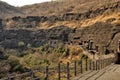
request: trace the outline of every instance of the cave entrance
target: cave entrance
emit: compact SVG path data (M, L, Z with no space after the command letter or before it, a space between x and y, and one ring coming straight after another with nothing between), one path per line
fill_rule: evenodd
M116 60L116 64L120 64L120 39L118 42L118 51L116 55L117 56Z
M118 51L117 55L116 64L120 64L120 53Z

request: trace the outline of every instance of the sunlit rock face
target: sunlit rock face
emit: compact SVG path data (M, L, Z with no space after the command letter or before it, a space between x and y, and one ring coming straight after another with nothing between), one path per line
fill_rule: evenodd
M66 13L59 15L41 16L15 16L11 18L3 19L0 20L0 37L1 35L0 42L0 46L4 47L6 50L7 48L14 49L18 49L20 48L27 49L27 45L29 44L33 47L38 47L47 44L54 47L57 46L59 46L59 42L61 44L68 44L79 45L86 49L93 49L99 52L100 53L106 53L104 54L110 53L114 53L118 52L118 48L119 34L120 31L119 26L120 28L119 20L120 14L119 16L120 4L119 0L118 2L114 2L113 4L108 5L108 4L98 7L94 9L92 8L82 13L76 13L72 12L70 13ZM20 43L25 44L21 46ZM117 13L116 14L116 15L113 14ZM92 46L91 44L92 41Z

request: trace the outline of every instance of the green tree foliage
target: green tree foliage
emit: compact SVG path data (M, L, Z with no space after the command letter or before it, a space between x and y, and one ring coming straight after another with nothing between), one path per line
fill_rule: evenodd
M10 55L12 56L9 56L8 61L11 67L10 71L14 72L15 71L19 71L24 70L22 68L22 64L21 66L20 61L18 57L14 56Z

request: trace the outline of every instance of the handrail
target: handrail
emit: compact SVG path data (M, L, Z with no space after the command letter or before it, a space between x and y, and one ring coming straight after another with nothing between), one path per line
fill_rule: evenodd
M54 72L55 73L57 73L57 79L60 80L63 78L67 78L67 80L70 80L71 77L74 77L80 74L82 74L87 71L91 71L103 69L104 68L112 63L115 63L115 59L114 57L112 58L103 59L95 60L89 60L86 58L87 59L82 59L79 61L75 61L72 63L67 62L67 64L63 64L65 66L63 69L62 67L62 63L58 63L58 67L53 68L49 68L49 66L46 66L45 70L38 69L34 70L32 70L28 72L22 74L18 74L14 76L15 75L10 74L6 75L8 76L1 79L0 80L10 80L14 78L21 77L21 78L25 76L31 77L29 78L32 80L34 80L42 78L43 77L36 76L38 77L35 77L35 73L39 72L44 74L44 79L47 80L52 76L50 75ZM71 64L73 65L70 65Z

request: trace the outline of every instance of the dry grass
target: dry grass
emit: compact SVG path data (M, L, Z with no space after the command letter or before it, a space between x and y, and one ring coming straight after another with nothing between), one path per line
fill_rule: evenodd
M114 13L110 15L105 16L103 15L98 16L94 18L88 19L84 21L81 21L82 23L81 27L82 26L83 27L92 25L96 23L97 22L105 22L109 19L111 18L115 18L116 20L113 22L110 23L114 24L115 22L119 22L119 20L118 20L120 17L120 16L118 16L120 13L119 11L118 13Z
M120 1L118 0L63 0L59 1L55 1L42 3L32 4L34 5L28 5L21 7L15 7L8 4L4 2L0 1L0 12L1 16L0 17L2 18L6 18L16 16L25 16L23 17L28 16L44 16L57 15L61 15L67 13L82 13L86 12L91 9L95 10L96 9L106 4L111 4L113 2Z
M80 20L76 21L77 20L73 21L59 21L52 23L51 22L50 26L48 22L40 23L38 27L36 28L39 29L48 29L53 28L53 27L62 25L67 26L71 28L77 28L86 27L94 24L98 22L107 22L108 18L109 19L115 18L115 20L108 23L115 24L120 23L120 15L119 17L120 12L116 13L113 13L109 15L105 16L104 15L100 15L96 17L89 19L84 20Z
M24 11L26 11L24 12L28 15L36 15L40 16L43 15L47 16L52 15L59 15L67 13L83 13L87 11L92 8L94 10L105 4L109 4L113 2L120 1L118 0L64 0L60 1L59 2L57 1L49 2L41 3L30 5L24 6L20 8Z

